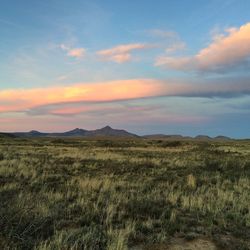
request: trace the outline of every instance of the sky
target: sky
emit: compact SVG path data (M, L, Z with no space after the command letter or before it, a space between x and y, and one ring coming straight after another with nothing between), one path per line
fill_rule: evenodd
M211 136L224 135L236 138L250 138L250 0L156 0L152 1L136 0L119 1L111 0L24 0L0 0L0 131L5 132L37 130L45 132L64 131L76 128L95 129L108 125L142 135L160 133L190 135L205 134Z

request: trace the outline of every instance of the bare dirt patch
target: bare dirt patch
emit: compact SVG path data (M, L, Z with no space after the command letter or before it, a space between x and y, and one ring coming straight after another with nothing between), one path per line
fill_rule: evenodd
M174 238L176 239L172 239L169 244L154 244L145 246L141 246L134 248L131 249L136 250L216 250L218 249L214 243L211 240L207 239L197 239L190 241L184 240L186 239L182 239Z

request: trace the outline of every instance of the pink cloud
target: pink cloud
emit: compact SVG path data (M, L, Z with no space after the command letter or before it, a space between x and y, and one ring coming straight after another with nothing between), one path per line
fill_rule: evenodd
M75 123L75 118L66 117L44 116L38 116L34 117L32 116L28 116L25 114L21 114L19 115L15 115L14 117L2 118L1 116L0 131L5 132L3 131L7 132L14 131L12 132L29 131L35 129L43 131L65 131L74 128ZM80 125L80 121L78 120L78 121Z
M61 44L60 47L62 50L67 51L67 56L76 58L80 58L84 57L86 53L86 49L82 48L72 48L63 44Z
M68 56L78 58L82 58L85 54L86 50L83 48L76 48L74 49L70 49L67 54Z
M130 44L120 45L109 49L103 50L98 51L97 54L98 55L104 60L107 61L112 61L118 63L122 63L130 61L132 58L132 54L131 56L132 51L137 50L142 50L147 49L152 47L151 45L145 44L136 43L134 44Z
M105 108L100 105L99 108L99 113L85 113L74 116L53 116L49 114L41 116L30 116L26 114L20 114L12 116L5 116L1 115L0 131L10 132L11 131L29 131L34 129L45 132L53 132L51 131L60 132L70 130L76 127L79 127L87 129L92 129L99 128L109 123L112 127L124 129L128 126L137 127L140 131L145 126L153 126L156 124L166 124L166 126L170 124L198 124L210 122L210 118L204 116L200 116L184 114L173 114L159 113L159 111L155 110L143 112L143 109L137 110L120 108L118 107L105 111Z
M225 69L227 67L234 66L245 62L250 56L250 22L238 28L230 28L225 31L225 34L216 34L213 39L211 43L208 47L201 50L194 56L184 57L175 57L163 56L156 59L155 65L178 70L198 70L205 71Z
M152 79L133 79L129 80L120 80L107 82L93 83L82 83L66 86L58 86L42 88L24 89L14 89L0 90L0 112L27 112L37 107L63 103L73 103L80 102L91 103L110 102L126 100L162 96L198 96L202 97L221 96L231 96L250 93L250 86L248 81L242 81L238 80L236 85L234 82L229 82L220 80L220 85L216 82L204 83L197 83L177 82Z

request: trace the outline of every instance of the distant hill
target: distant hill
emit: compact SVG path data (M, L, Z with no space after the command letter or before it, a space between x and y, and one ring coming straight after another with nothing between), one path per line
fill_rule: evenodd
M130 133L125 130L115 129L114 129L109 126L102 127L104 128L93 130L87 130L78 128L68 131L60 133L44 133L34 130L27 132L18 132L12 133L13 136L24 137L107 137L111 136L118 137L140 137L135 134Z
M154 134L150 135L144 135L143 138L147 139L158 140L162 139L163 140L198 140L202 141L205 140L215 140L219 141L232 140L230 137L222 136L210 137L206 135L198 135L194 137L178 135L173 135L157 134Z
M151 135L147 135L143 136L143 138L150 139L166 139L177 140L188 139L192 139L192 137L179 135L171 135L157 134L153 134Z
M109 126L106 126L100 129L89 131L88 135L91 136L110 136L127 137L138 137L137 135L127 132L126 130L114 129Z
M206 135L198 135L193 139L202 140L209 140L214 139Z
M139 138L155 140L210 140L218 140L216 141L225 140L231 140L231 138L224 136L220 135L215 137L210 137L206 135L197 135L196 137L184 136L178 134L174 135L159 134L155 134L140 136L134 134L122 129L115 129L109 126L104 127L99 129L93 130L87 130L79 128L76 128L72 130L64 132L45 133L34 130L27 132L2 133L0 133L0 138L7 137L30 137L34 138L39 137L118 137L135 138Z
M18 137L44 137L48 135L48 133L42 133L38 131L34 130L27 132L15 132L11 134Z
M16 136L10 133L1 133L0 131L0 138L15 138Z
M210 137L206 135L199 135L195 137L195 139L200 140L215 140L220 141L233 140L229 137L223 136L219 135L221 136L211 137Z
M221 135L219 136L214 137L215 140L231 140L231 138L230 137L222 136Z
M46 136L50 136L61 137L59 136L66 137L79 137L88 135L89 131L84 129L77 128L75 129L61 133L50 133Z

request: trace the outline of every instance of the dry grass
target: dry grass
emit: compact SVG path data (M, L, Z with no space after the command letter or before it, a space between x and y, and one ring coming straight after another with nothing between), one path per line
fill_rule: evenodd
M170 246L174 239L189 245L188 240L208 239L220 249L248 249L250 237L250 143L246 141L224 142L201 142L187 141L177 142L141 140L131 141L104 140L100 141L75 139L60 140L45 138L39 139L0 139L0 249L7 249L122 249L129 249L140 246Z

